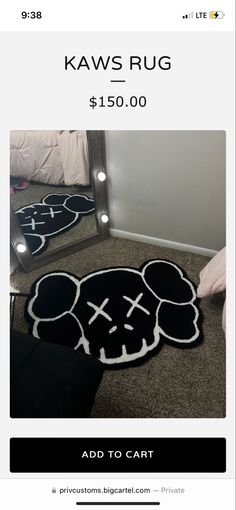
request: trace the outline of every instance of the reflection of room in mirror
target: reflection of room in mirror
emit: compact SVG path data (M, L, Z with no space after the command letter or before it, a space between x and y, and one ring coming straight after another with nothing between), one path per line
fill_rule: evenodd
M68 244L84 238L97 232L94 203L90 175L87 136L85 131L12 131L10 142L10 188L12 204L32 254L36 256L47 250L51 250Z

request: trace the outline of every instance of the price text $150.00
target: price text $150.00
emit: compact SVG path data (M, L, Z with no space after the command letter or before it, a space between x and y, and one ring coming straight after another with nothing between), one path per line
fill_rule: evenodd
M105 97L105 96L98 97L92 96L89 100L89 106L93 109L97 107L102 108L108 107L109 108L115 107L119 108L126 107L131 107L133 108L138 107L142 108L146 107L147 103L146 97L144 96L132 96L126 99L122 96L109 96Z

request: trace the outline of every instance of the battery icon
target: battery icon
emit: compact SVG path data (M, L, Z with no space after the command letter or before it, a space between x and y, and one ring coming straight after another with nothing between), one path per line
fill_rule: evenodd
M210 19L221 19L225 16L224 15L223 11L210 11L209 15Z

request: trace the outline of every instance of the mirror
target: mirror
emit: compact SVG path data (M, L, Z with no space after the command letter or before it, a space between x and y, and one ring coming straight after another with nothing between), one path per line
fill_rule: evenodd
M104 134L100 131L10 131L10 180L11 208L10 213L11 243L22 267L25 271L29 271L86 247L108 237L107 182Z

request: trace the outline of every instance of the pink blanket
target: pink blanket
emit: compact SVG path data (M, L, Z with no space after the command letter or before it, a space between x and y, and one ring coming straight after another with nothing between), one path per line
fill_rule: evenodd
M197 290L197 295L200 299L208 296L225 290L226 286L226 248L224 248L219 252L217 253L203 269L200 273L200 283ZM222 322L222 326L225 332L225 304L224 302Z

